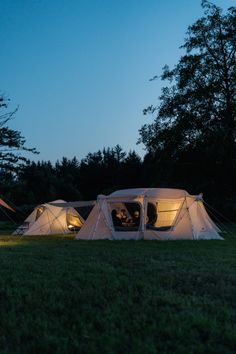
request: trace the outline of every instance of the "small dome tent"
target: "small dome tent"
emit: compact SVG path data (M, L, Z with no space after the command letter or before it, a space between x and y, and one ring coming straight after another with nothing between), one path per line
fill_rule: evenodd
M185 190L162 188L140 188L136 189L128 189L116 191L108 196L100 195L92 211L76 237L76 239L87 239L85 240L105 239L116 240L127 239L166 240L180 240L189 239L193 240L208 239L223 239L219 234L220 230L209 217L203 204L202 196L193 196L188 194ZM127 219L122 221L122 215Z
M23 224L19 227L17 229L13 234L18 235L38 235L61 234L69 233L72 231L81 227L84 221L80 215L73 207L69 207L65 206L66 202L62 200L55 200L55 201L37 206L33 211L26 219Z

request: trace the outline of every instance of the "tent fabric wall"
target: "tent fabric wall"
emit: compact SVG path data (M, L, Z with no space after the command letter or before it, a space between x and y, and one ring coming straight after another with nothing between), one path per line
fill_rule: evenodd
M100 195L97 199L97 203L76 237L76 239L92 240L99 239L108 239L112 240L131 239L137 240L141 239L150 240L189 240L212 239L223 239L219 234L220 230L209 217L203 204L201 196L194 196L190 195L184 190L176 189L154 188L139 188L135 189L119 190L107 196ZM126 205L130 203L137 203L140 208L140 223L139 228L135 230L123 229L118 230L114 227L111 214L112 206L121 204ZM148 203L160 204L155 225L150 229L146 223L147 217ZM168 228L163 227L166 223L171 223Z
M89 219L89 222L85 222L81 229L83 228L83 234L88 235L88 238L92 240L101 239L110 239L114 236L112 234L112 230L108 225L108 221L106 221L107 215L106 210L104 210L105 207L101 201L98 201L91 212L87 220Z
M74 216L77 217L76 222L74 226L81 227L84 221L77 211L73 208L69 207L59 207L60 203L66 203L62 200L57 200L54 202L58 205L54 207L53 202L43 204L34 209L32 213L27 217L25 221L13 234L32 235L42 235L59 234L63 234L70 233L68 219L72 220ZM37 213L39 208L43 208L43 211L37 219ZM68 214L70 214L70 218L68 218Z

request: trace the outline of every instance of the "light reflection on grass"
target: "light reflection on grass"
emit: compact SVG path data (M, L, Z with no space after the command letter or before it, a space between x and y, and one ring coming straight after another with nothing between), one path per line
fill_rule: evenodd
M38 241L38 242L42 242L66 240L74 240L75 234L70 234L72 235L57 235L29 236L21 236L23 235L18 236L12 235L1 235L0 238L0 247L15 246L29 245Z
M8 236L1 236L0 239L0 247L18 246L20 246L25 245L29 243L28 240L25 240L21 237L17 237L10 235L6 235Z

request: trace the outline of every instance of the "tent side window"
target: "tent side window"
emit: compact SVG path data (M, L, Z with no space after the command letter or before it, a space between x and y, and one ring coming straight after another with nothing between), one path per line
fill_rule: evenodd
M160 201L156 202L149 202L147 206L147 221L146 228L149 229L155 229L161 231L165 231L171 228L172 227L177 216L179 210L181 206L181 202L179 201Z
M140 225L140 215L141 211L140 204L136 202L111 202L109 203L108 203L111 216L111 220L113 224L115 231L136 231L139 229Z
M38 218L42 215L45 210L45 207L43 206L39 206L41 207L38 207L36 212L35 221L39 219Z
M77 210L72 209L68 209L67 211L66 218L67 226L70 231L76 231L80 229L83 223L83 222L79 215L76 211Z

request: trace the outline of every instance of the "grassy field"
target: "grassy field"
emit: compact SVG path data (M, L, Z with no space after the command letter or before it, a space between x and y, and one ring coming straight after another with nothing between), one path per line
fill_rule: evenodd
M28 237L0 236L0 354L46 353L60 354L85 353L133 353L137 354L156 353L235 353L236 343L236 231L227 236L225 241L194 241L163 242L153 241L74 241L71 236L41 237Z

